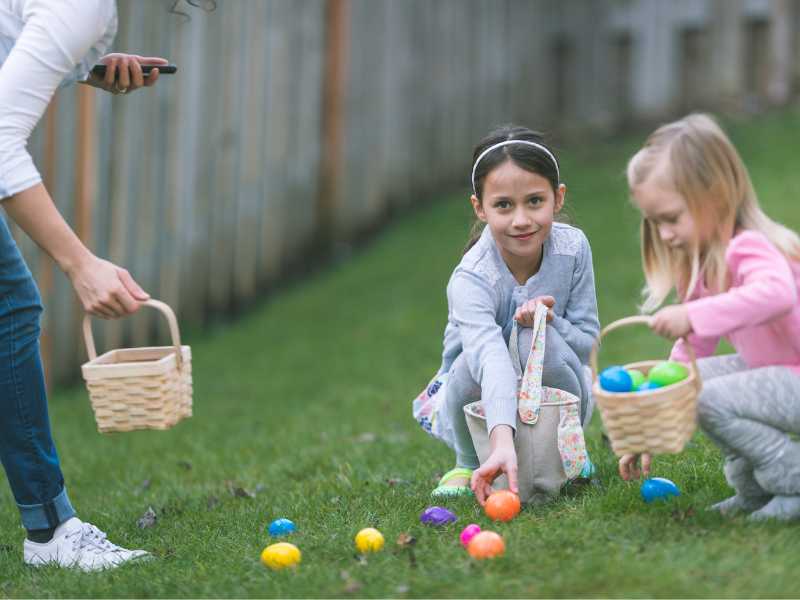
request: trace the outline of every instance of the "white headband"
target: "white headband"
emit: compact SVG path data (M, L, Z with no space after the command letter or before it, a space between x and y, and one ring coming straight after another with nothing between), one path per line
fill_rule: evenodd
M478 165L484 156L495 149L508 145L517 144L529 145L538 149L545 153L551 160L555 166L557 179L560 182L560 176L558 163L552 153L544 146L538 143L526 140L507 140L491 146L482 152L475 161L472 171L471 182L472 180L473 193L477 194L475 183L475 173Z

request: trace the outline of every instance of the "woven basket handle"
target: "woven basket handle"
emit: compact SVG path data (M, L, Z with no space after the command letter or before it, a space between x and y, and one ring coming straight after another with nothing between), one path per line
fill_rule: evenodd
M598 367L597 358L600 342L605 335L616 329L631 325L638 324L650 325L651 317L645 316L630 316L613 322L601 330L599 337L592 349L590 357L590 361L592 372L592 381L596 383L598 376ZM691 360L690 366L695 376L695 381L700 382L699 372L697 368L695 352L685 337L683 339Z
M160 311L166 318L168 322L172 341L175 351L177 367L180 371L182 368L182 357L180 335L176 317L170 306L161 301L152 299L141 302L143 305L155 308ZM85 313L83 320L83 333L88 355L90 360L94 360L97 356L91 325L91 315Z

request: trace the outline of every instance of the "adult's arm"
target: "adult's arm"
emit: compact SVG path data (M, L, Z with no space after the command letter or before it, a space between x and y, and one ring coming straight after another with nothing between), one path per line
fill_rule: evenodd
M68 76L94 43L104 34L108 19L108 2L103 0L30 0L25 7L25 24L14 46L0 69L0 199L8 198L41 182L41 178L26 147L31 132L42 116L59 84Z
M105 318L113 318L135 312L140 306L137 302L150 298L125 270L92 254L84 245L59 213L43 184L39 183L14 195L2 203L11 218L43 249L53 258L70 279L86 312Z

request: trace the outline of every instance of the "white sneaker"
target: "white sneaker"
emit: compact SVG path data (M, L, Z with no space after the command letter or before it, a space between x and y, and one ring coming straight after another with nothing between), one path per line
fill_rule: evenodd
M38 543L25 539L24 544L24 562L32 566L55 565L63 567L79 568L84 571L93 571L114 568L133 559L150 558L150 554L142 550L129 550L119 547L107 540L106 534L93 525L82 521L74 516L56 528L52 540L46 543Z

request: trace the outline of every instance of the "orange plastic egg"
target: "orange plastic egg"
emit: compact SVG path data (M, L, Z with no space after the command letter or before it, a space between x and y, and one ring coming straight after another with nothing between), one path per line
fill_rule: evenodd
M505 550L505 545L501 536L495 532L489 531L482 531L472 538L467 547L469 554L476 559L486 559L504 555Z
M503 490L492 493L486 501L484 508L486 515L491 519L495 521L509 521L518 515L521 508L521 504L518 495L508 490Z

